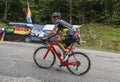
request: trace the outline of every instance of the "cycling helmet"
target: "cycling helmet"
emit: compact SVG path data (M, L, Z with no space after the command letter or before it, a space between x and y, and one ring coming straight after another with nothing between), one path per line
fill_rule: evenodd
M56 17L61 18L61 14L58 12L54 12L52 15L52 17Z

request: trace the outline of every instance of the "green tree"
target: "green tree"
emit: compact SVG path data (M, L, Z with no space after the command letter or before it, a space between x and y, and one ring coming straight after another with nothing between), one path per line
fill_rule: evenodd
M3 7L4 9L3 13L4 11L2 19L3 20L7 21L6 20L8 15L8 11L11 5L12 0L7 1L9 0L1 0L1 4L5 7Z
M92 22L97 22L101 23L110 24L120 25L120 1L118 0L0 0L0 16L1 20L8 21L8 22L11 21L26 22L26 15L25 17L26 5L27 1L29 2L31 11L32 13L32 19L33 23L37 23L44 24L51 23L51 14L54 12L60 12L62 14L62 18L67 21L73 24L80 24Z

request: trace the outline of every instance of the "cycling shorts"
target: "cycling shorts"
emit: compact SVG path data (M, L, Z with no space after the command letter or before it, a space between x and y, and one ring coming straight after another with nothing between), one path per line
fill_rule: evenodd
M70 46L72 42L73 44L74 40L72 36L70 35L65 35L63 39L63 35L62 37L59 38L61 38L61 42L66 46Z

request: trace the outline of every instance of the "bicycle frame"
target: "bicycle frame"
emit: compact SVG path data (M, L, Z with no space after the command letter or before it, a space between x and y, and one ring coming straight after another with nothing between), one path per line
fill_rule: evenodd
M63 64L65 66L72 65L76 66L78 64L75 62L64 62L63 59L62 59L57 51L54 46L55 44L55 42L50 42L50 47L49 45L48 49L45 54L43 58L45 59L47 57L48 53L51 49L53 50L55 54L58 58L62 65ZM73 53L72 47L68 48L67 46L63 46L67 49L68 49L69 54L70 53ZM72 55L75 60L76 61L77 61L77 57L76 59L75 55Z
M49 42L50 45L46 47L47 46L42 46L37 48L34 53L33 57L35 64L41 68L48 69L52 67L55 63L56 59L57 56L58 60L59 64L60 62L59 67L65 66L68 70L69 71L73 74L76 75L80 76L81 75L86 74L89 70L91 66L91 62L89 58L86 54L83 53L78 51L74 51L73 49L73 45L74 41L69 47L65 46L64 46L70 54L69 53L70 57L69 56L68 61L64 61L64 60L63 56L62 58L58 51L55 45L57 44L54 42ZM42 60L41 58L42 55ZM48 57L49 56L51 57ZM50 59L51 58L53 59ZM84 62L85 61L87 62Z

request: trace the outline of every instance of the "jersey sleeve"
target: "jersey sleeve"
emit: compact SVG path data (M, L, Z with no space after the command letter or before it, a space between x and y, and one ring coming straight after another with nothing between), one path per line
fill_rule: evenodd
M58 19L55 24L56 27L59 27L60 25L60 21Z

